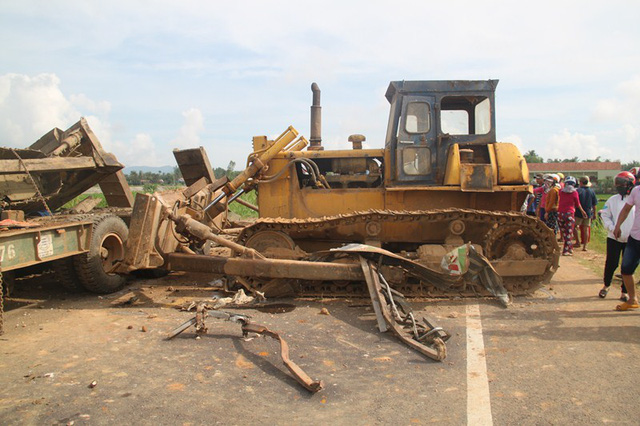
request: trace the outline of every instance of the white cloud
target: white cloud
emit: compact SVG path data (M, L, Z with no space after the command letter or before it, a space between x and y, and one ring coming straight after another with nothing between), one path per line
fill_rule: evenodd
M614 97L598 100L592 114L593 119L598 122L629 123L636 123L640 121L640 75L635 75L630 79L619 84L614 94Z
M577 157L581 159L594 159L598 157L612 159L613 151L606 147L602 146L595 135L587 135L579 133L572 133L565 128L563 131L550 137L547 143L546 148L542 154L547 158L558 158L563 159Z
M181 113L184 119L184 123L180 129L178 135L171 143L173 148L194 148L201 145L200 138L200 134L204 129L204 122L202 112L197 108L191 108Z
M59 78L53 74L40 74L33 77L19 74L0 75L0 133L3 145L14 147L27 147L54 127L68 126L78 119L80 115L72 103L61 92Z
M70 99L71 103L80 108L84 110L92 112L101 115L105 116L109 114L111 110L111 106L110 102L106 101L95 101L89 98L83 94L75 95L71 94Z
M598 124L607 126L607 130L603 134L605 140L618 148L615 157L625 161L640 159L640 124L640 79L640 74L634 76L630 79L619 84L612 97L598 101L592 112L591 118Z
M117 156L119 161L126 166L137 166L141 165L154 166L161 166L166 165L166 158L158 155L158 151L150 135L142 133L135 135L134 139L126 142L118 141L114 142L114 151L118 152Z
M54 127L65 130L84 116L106 151L114 153L120 162L126 165L148 165L159 166L167 164L170 155L159 156L154 142L148 134L138 134L131 140L124 140L115 133L109 118L111 104L106 101L95 101L82 94L65 96L60 87L62 81L54 74L41 74L34 76L15 74L0 75L0 138L3 146L26 148ZM197 123L202 121L201 112L191 110L184 113L187 122L181 133L193 137L185 128L189 125L197 128Z

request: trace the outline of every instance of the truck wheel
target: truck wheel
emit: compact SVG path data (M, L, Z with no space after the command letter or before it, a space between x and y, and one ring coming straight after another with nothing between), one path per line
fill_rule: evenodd
M77 292L83 289L83 287L77 274L74 265L74 257L68 257L66 258L57 260L53 262L53 266L54 276L57 282L65 289L71 292Z
M128 228L122 219L114 215L107 214L94 217L93 222L93 232L88 253L73 257L76 271L84 288L92 292L105 294L116 291L126 283L126 277L110 272L118 261L124 258L125 242L128 236Z

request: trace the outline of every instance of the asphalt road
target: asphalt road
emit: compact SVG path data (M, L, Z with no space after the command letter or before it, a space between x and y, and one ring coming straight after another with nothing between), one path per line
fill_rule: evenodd
M637 424L640 341L640 312L614 312L619 289L612 290L606 300L596 298L601 279L574 258L561 258L561 267L551 284L531 297L519 298L506 310L493 300L413 300L414 310L427 313L453 335L447 344L448 357L444 362L435 362L416 353L390 335L377 332L375 317L366 299L336 300L301 299L278 301L291 305L286 313L235 310L282 334L289 344L292 359L312 377L324 380L325 389L313 395L301 387L281 364L277 341L263 337L242 338L239 325L208 318L209 334L195 340L192 328L171 341L162 340L165 334L194 314L178 311L174 306L211 297L210 277L178 274L159 279L134 281L127 289L109 297L67 294L42 278L18 284L13 296L30 304L5 312L5 333L0 339L0 424L351 424L494 424L498 425L555 424ZM118 305L136 295L134 305ZM330 315L320 314L323 307Z

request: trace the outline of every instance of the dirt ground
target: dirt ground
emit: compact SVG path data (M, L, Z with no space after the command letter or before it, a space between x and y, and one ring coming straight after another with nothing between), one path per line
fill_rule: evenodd
M250 315L253 321L280 332L290 345L292 359L312 377L324 380L325 389L312 395L293 379L280 360L277 341L262 337L243 338L238 324L208 318L209 333L197 340L191 328L170 342L163 339L168 332L194 315L175 308L192 300L209 300L214 293L209 275L172 274L164 278L132 281L125 290L109 296L67 293L43 277L18 284L5 317L5 333L0 339L0 424L327 424L595 424L604 423L637 424L640 341L640 312L614 312L619 289L612 290L605 301L596 297L602 280L588 266L601 261L589 252L561 260L561 267L551 283L531 297L519 298L505 310L494 300L413 300L414 310L431 316L451 334L444 363L426 359L389 335L377 332L375 317L366 299L299 299L277 300L285 305L284 313L262 312L250 308L232 311ZM120 304L136 296L132 304ZM480 335L480 347L472 338ZM330 315L320 314L324 307Z

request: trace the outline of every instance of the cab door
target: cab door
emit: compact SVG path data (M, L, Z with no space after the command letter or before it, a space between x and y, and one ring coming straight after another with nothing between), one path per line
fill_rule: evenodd
M435 98L430 96L405 96L403 100L401 120L398 129L396 152L396 180L402 182L435 183L436 163L436 154L435 150L436 142L436 131L434 106Z

